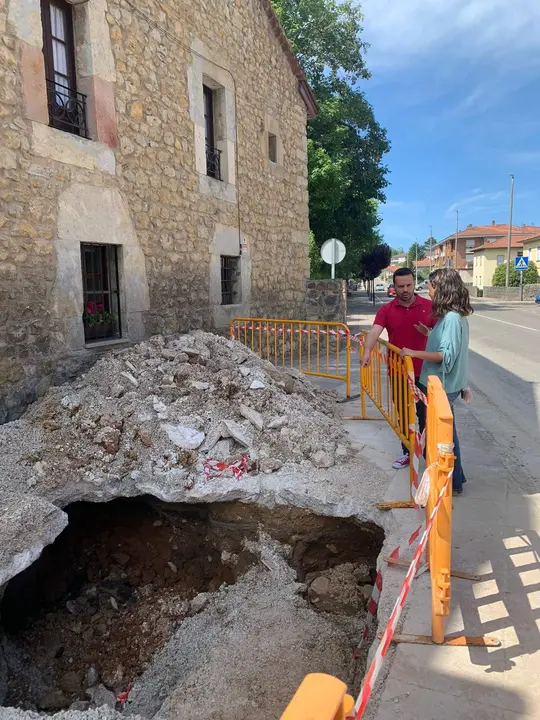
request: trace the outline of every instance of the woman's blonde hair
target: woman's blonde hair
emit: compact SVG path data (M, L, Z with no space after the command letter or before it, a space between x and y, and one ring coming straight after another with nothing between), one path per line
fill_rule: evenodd
M441 268L433 271L429 276L429 280L436 291L433 300L433 308L432 312L434 317L443 317L448 313L452 311L464 317L471 315L474 311L470 301L469 293L463 282L459 274L455 269L447 268Z

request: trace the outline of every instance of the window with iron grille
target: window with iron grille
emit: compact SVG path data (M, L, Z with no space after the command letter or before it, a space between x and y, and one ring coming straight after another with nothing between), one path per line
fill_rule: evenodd
M73 28L72 6L64 0L41 0L41 11L43 34L43 49L45 66L48 106L50 125L58 129L84 137L88 137L86 117L86 96L76 91L75 48Z
M215 102L215 91L207 85L203 85L204 109L206 152L206 157L207 175L221 181L221 151L216 146L215 126L214 122Z
M118 249L115 245L81 244L81 257L84 305L83 318L85 337L86 343L121 338L121 324L119 290L118 259Z
M221 305L228 305L239 304L241 300L240 271L240 257L226 256L221 256Z

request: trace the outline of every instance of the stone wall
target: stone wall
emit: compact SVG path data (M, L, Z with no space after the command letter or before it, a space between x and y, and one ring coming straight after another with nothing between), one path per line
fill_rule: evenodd
M80 243L115 244L119 249L120 300L123 342L134 342L153 333L183 331L193 327L220 328L237 315L300 317L303 309L305 279L309 273L307 181L306 106L298 90L298 81L269 21L265 0L207 0L202 13L196 0L160 3L154 0L93 0L73 7L77 54L77 87L87 94L90 140L48 127L39 0L0 0L0 184L3 200L0 219L0 422L18 416L22 407L46 387L51 378L68 376L93 359L97 347L85 344ZM202 83L214 88L216 143L221 152L223 175L221 182L206 175ZM221 304L220 257L231 254L240 258L241 282L239 302L228 307ZM278 151L275 164L268 158L268 132L277 136Z
M483 297L503 300L518 301L521 299L521 291L519 287L500 287L484 286L483 291ZM537 294L540 294L540 284L527 284L523 286L523 300L535 300Z
M343 280L307 280L305 286L306 290L306 294L302 319L311 320L320 320L330 322L347 322L347 283Z

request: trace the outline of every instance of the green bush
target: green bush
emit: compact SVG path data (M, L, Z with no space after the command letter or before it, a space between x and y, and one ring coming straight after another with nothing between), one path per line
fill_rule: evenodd
M523 272L523 284L534 284L538 282L539 276L537 265L533 262L529 260L529 265L527 270ZM492 285L496 287L504 287L506 284L506 263L497 266L492 279ZM520 279L521 271L514 270L514 262L511 263L509 277L509 287L518 287L520 284Z

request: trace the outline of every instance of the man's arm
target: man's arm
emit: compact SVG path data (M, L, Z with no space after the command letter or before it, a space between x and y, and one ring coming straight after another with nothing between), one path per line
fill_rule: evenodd
M382 325L374 324L368 333L366 337L364 345L364 349L361 361L361 366L366 367L370 364L370 354L377 342L384 328Z

